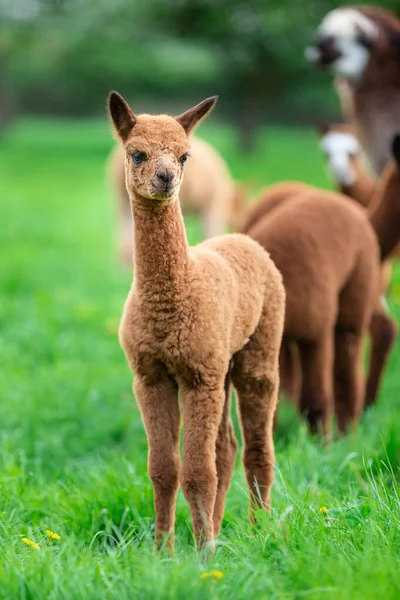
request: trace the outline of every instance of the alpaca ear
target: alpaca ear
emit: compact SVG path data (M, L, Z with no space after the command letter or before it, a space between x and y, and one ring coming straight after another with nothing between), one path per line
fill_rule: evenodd
M214 96L206 99L201 102L180 115L176 117L177 122L183 127L187 135L191 134L190 133L199 123L212 109L217 102L218 96Z
M396 134L393 139L392 146L392 153L395 160L398 166L400 167L400 134Z
M322 137L330 131L331 127L328 121L324 120L320 120L315 124L315 128L320 137Z
M136 123L137 119L127 103L119 93L112 91L108 98L108 105L109 113L113 122L116 132L123 142L126 141L133 128Z

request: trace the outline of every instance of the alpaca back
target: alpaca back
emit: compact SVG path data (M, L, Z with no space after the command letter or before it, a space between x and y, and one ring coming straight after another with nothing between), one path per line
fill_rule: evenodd
M290 335L306 338L317 336L324 326L324 314L327 309L334 310L340 293L356 268L360 257L367 257L371 264L371 278L375 279L378 262L378 247L376 237L364 211L358 205L348 202L347 198L339 194L310 189L309 193L303 193L276 208L262 219L249 231L249 235L260 243L270 254L272 259L282 274L287 296L287 303L285 332Z

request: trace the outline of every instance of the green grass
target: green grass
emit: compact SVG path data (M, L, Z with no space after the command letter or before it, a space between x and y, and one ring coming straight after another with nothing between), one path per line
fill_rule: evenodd
M0 599L98 599L205 598L370 600L399 598L400 538L399 468L400 460L399 377L399 346L393 353L377 406L369 412L355 433L324 448L310 438L291 407L282 406L280 429L276 437L277 463L272 515L260 515L259 527L252 531L247 519L247 492L239 460L228 497L223 532L209 565L204 565L193 549L189 510L181 494L178 500L176 553L173 559L154 555L152 545L154 515L151 486L146 471L146 440L131 389L131 377L115 333L131 276L118 265L114 244L115 214L105 186L104 162L112 141L106 122L21 121L0 144ZM322 163L312 131L276 129L262 130L256 151L250 157L241 154L231 129L210 125L201 131L225 153L237 178L249 180L254 188L281 179L300 179L327 186ZM398 277L390 301L393 313L400 317ZM192 242L199 238L198 222L190 218L187 225ZM220 579L200 579L201 572L216 569L225 575ZM50 543L45 529L55 530L62 538ZM21 540L25 536L39 544L40 550L28 547ZM329 510L326 516L319 510L323 506Z

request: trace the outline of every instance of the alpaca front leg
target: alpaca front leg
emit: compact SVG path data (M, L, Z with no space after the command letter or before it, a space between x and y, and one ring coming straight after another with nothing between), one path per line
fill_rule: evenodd
M135 380L134 390L141 412L148 440L148 466L149 474L153 484L156 521L155 530L155 542L159 549L166 541L168 549L173 550L176 497L179 485L179 450L180 414L178 400L178 389L174 381L169 378L167 373L158 371L157 375L151 383L143 377L137 376Z
M181 479L182 488L191 510L195 538L199 548L203 548L214 538L213 523L213 516L217 490L216 451L216 444L219 426L222 415L225 395L224 390L224 382L217 388L203 388L195 390L188 390L183 393L184 421L184 433L183 456Z

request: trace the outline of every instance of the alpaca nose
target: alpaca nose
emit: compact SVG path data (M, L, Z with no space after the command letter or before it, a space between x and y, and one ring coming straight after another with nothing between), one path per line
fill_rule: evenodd
M163 169L159 169L156 174L159 179L164 183L166 184L171 182L174 178L174 174L172 170Z

